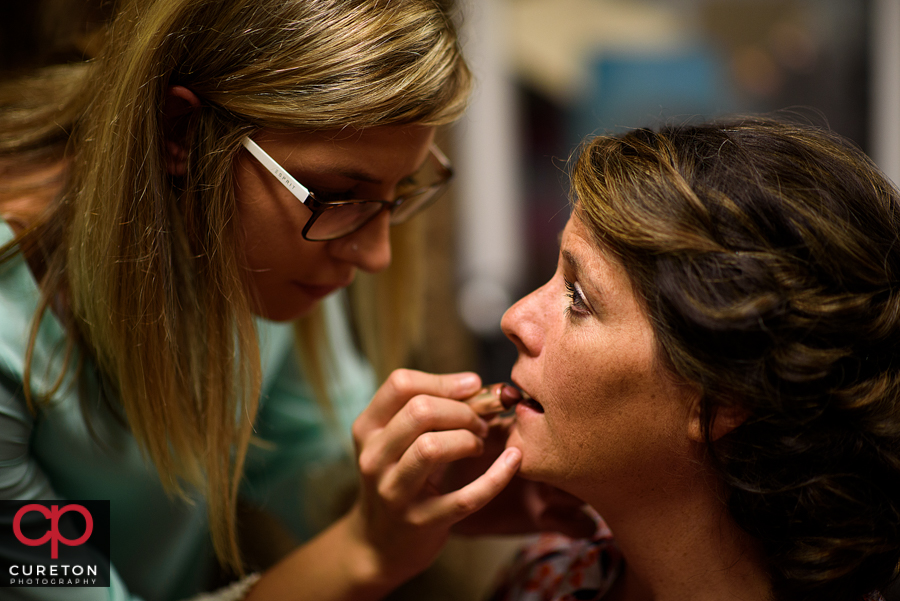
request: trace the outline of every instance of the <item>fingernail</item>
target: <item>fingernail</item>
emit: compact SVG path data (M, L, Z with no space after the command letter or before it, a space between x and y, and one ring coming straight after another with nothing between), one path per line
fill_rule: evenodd
M487 422L483 419L479 419L479 431L478 435L482 438L484 438L488 435L490 428Z
M517 467L521 459L521 452L518 448L514 447L508 447L504 452L504 460L509 467Z
M481 383L479 376L473 373L466 373L458 376L456 384L461 392L470 391L479 388Z
M499 397L502 404L505 409L509 409L517 403L522 400L523 397L519 389L509 384L504 383L501 387Z

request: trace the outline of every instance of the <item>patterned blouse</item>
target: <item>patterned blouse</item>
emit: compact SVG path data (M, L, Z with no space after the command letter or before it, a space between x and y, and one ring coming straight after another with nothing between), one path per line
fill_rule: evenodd
M624 559L614 541L611 532L605 523L595 515L598 525L595 535L589 539L572 539L560 534L544 533L520 550L505 575L502 583L492 596L490 601L592 601L601 599L610 589L624 568Z

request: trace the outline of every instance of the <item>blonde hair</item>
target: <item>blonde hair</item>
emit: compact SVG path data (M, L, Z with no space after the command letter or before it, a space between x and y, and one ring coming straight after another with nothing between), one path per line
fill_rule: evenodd
M261 128L302 129L374 126L413 123L437 125L453 121L464 109L471 77L460 54L449 6L434 0L127 0L110 26L102 54L87 64L46 71L26 85L40 100L10 108L9 95L0 120L0 154L44 160L65 156L70 163L62 194L48 215L14 241L25 251L40 247L48 258L41 284L44 297L36 321L61 294L67 300L71 342L89 351L117 395L136 439L154 462L167 489L180 492L183 481L205 485L214 547L220 560L241 571L234 516L237 493L260 391L259 353L237 231L232 166L242 137ZM162 102L172 85L187 86L203 103L184 120L188 167L183 179L166 172ZM382 300L382 311L367 321L392 349L382 369L403 359L402 342L413 334L411 324L388 323L404 311L390 285L368 283ZM416 254L397 239L400 263L383 278L408 284ZM321 349L321 320L315 315L298 325L303 350ZM323 360L306 356L321 379ZM65 92L55 104L46 93L54 89ZM7 258L16 251L12 244L3 249ZM394 238L410 237L399 229Z

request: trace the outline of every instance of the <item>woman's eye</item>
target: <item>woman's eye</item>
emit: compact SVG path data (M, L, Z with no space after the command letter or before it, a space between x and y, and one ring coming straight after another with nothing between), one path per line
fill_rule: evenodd
M395 189L395 196L403 196L411 193L422 187L418 177L414 175L405 178L398 183Z
M564 278L565 286L570 301L566 309L567 314L581 316L589 314L590 310L584 298L580 285L576 282L572 282Z
M310 191L316 199L324 203L328 203L349 200L355 200L353 190L339 191L323 191L310 188Z

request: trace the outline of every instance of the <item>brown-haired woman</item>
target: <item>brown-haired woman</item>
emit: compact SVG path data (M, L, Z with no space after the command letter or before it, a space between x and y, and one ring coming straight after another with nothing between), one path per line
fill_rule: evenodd
M557 274L544 286L517 303L503 318L503 327L520 352L511 377L534 399L519 404L509 445L522 449L521 475L560 487L595 507L608 527L595 541L577 544L546 539L523 555L504 598L670 600L873 600L897 573L900 543L900 194L857 148L827 131L777 120L750 118L730 122L636 130L624 135L597 138L584 145L573 171L573 214L563 233Z
M374 392L372 372L354 349L336 291L349 285L357 272L382 272L393 258L389 230L429 204L451 173L432 141L436 127L459 116L471 86L447 3L430 0L123 0L94 61L45 69L0 89L0 254L0 499L109 499L113 571L110 589L24 588L14 591L21 598L121 598L174 599L202 589L208 535L220 561L241 572L235 519L238 494L294 524L297 536L311 536L305 503L330 488L344 447L313 398L328 395L339 422L349 424ZM405 462L395 455L431 428L446 429L435 461L476 453L487 425L470 408L456 401L481 387L476 374L436 376L400 371L374 396L377 402L353 433L360 453L387 459L365 465L363 494L347 515L254 582L252 577L228 597L313 599L375 599L429 564L453 523L485 503L513 476L517 451L460 492L432 495L425 478L433 465ZM373 293L357 293L361 329L376 319L372 359L390 365L416 313L399 303L412 296L419 252L413 230L397 228L393 246L395 268ZM447 410L429 423L407 420L406 400L425 393ZM285 323L299 318L298 335Z

